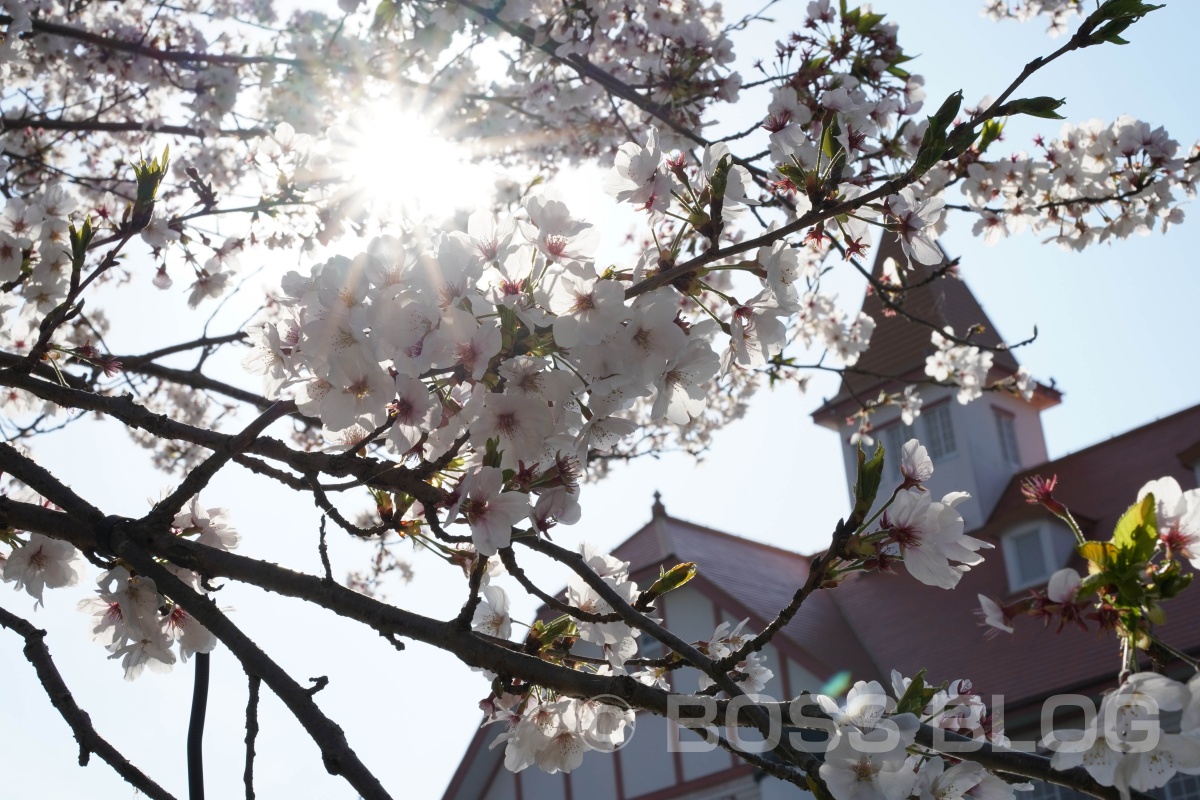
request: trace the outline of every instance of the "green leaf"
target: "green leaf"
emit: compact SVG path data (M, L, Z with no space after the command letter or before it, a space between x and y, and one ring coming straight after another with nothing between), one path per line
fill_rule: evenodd
M1095 567L1089 570L1094 573L1103 572L1116 563L1117 549L1111 543L1092 541L1088 541L1076 546L1077 553Z
M91 226L90 216L84 218L84 221L78 230L73 223L69 226L69 235L71 246L72 263L77 269L82 267L88 247L94 236L96 230Z
M858 33L863 34L867 33L880 23L884 19L885 15L868 12L861 14L856 24L856 29Z
M130 226L134 231L139 231L148 225L152 216L158 190L169 166L169 145L164 150L161 158L147 162L143 157L138 163L133 165L136 183L136 193L134 202L130 210Z
M1009 116L1021 114L1048 119L1065 119L1062 115L1056 113L1058 108L1062 107L1065 103L1065 98L1058 100L1045 96L1019 99L1004 104L996 111L1000 115Z
M1098 592L1101 588L1111 583L1112 579L1111 574L1106 571L1101 571L1089 575L1082 580L1076 592L1075 599L1080 602L1087 599Z
M840 128L836 114L831 114L828 121L824 126L821 142L821 149L823 154L832 161L835 155L836 149L840 147L836 137L840 134Z
M1194 573L1186 573L1174 572L1159 581L1159 591L1164 599L1171 599L1175 597L1188 587L1194 577Z
M927 686L924 679L926 669L921 669L912 679L907 689L897 703L895 714L912 713L919 716L937 692L937 688Z
M495 437L487 440L485 448L485 452L482 465L499 468L501 466L502 452L498 448L500 439Z
M394 0L382 0L376 8L373 20L371 26L371 32L377 32L389 28L392 24L397 14L398 8L398 3Z
M1120 35L1148 13L1163 7L1162 5L1152 5L1143 3L1138 0L1109 0L1087 17L1080 28L1080 32L1086 32L1084 47L1107 42L1120 45L1129 43Z
M1119 560L1125 564L1139 564L1148 561L1154 553L1157 541L1156 514L1156 504L1153 494L1147 494L1140 503L1136 503L1125 512L1116 524L1111 543L1117 550Z
M963 92L959 90L947 97L939 109L929 120L931 130L936 130L944 133L958 114L963 98Z
M1136 19L1164 6L1160 5L1150 5L1137 0L1107 0L1098 7L1088 18L1087 22L1098 22L1107 20Z
M994 119L989 119L984 122L978 146L981 154L984 153L991 144L999 139L1005 126L1004 122Z
M544 646L549 646L557 639L564 636L577 636L577 629L574 622L570 617L564 615L544 624L540 622L536 622L531 631Z
M857 528L861 521L865 519L875 501L881 481L884 463L884 449L883 445L878 445L872 456L868 461L860 445L857 452L857 477L854 491L855 495L855 503L852 513L852 519L857 520L852 527Z
M659 578L649 587L649 592L655 595L661 595L678 588L690 581L697 573L697 565L693 562L685 562L677 565L666 571L661 573Z
M918 174L922 174L943 158L946 149L947 141L946 130L958 114L963 97L962 91L960 90L948 96L934 116L928 117L928 127L917 155L913 169Z
M727 187L728 175L733 165L732 158L728 155L724 155L718 162L714 169L710 182L711 190L713 197L723 197Z
M969 149L976 139L978 135L971 124L964 124L956 127L949 136L947 143L948 148L946 157L953 158L959 157Z
M776 165L776 169L786 178L791 181L798 187L804 187L806 184L806 173L802 168L794 164L786 163Z

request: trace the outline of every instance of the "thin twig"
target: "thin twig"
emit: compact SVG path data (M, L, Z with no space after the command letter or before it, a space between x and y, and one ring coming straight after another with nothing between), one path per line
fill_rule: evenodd
M326 538L326 526L327 514L322 514L319 526L319 543L318 550L320 559L323 566L326 582L333 583L333 579Z

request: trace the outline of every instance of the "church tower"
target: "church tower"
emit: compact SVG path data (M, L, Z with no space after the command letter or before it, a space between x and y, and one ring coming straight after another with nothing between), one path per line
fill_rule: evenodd
M936 469L928 487L937 498L950 491L968 491L973 498L961 507L968 531L984 525L1013 474L1048 460L1040 412L1059 403L1062 396L1056 389L1038 384L1031 402L1002 392L985 392L983 397L966 405L956 402L956 388L925 384L917 387L924 403L912 426L903 425L898 408L888 406L872 416L872 436L886 448L888 464L884 486L899 478L897 455L904 442L915 436L927 449ZM932 328L895 313L888 315L880 297L869 289L861 309L877 322L869 347L857 364L846 372L839 391L812 414L814 421L840 435L849 491L853 489L857 447L849 442L858 425L846 421L865 402L876 399L882 391L897 392L907 385L928 379L925 373L926 358L937 349L931 343ZM945 264L932 267L914 263L912 270L901 270L903 281L912 288L897 295L903 311L942 328L949 325L959 336L978 322L985 328L972 339L982 345L995 346L1004 342L975 297L953 267L938 277L933 277ZM901 265L908 262L895 237L886 233L878 248L872 274L879 279L886 259L891 258ZM1019 367L1012 351L996 351L988 383L1013 375Z

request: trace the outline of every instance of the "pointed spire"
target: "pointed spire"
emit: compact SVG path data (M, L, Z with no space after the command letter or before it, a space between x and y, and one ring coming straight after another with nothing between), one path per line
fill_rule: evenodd
M838 393L813 414L815 420L828 424L841 424L842 407L855 396L871 398L886 385L898 385L924 377L925 360L932 350L931 329L887 308L877 293L872 291L865 296L861 310L876 321L870 346L856 365L857 372L846 373ZM890 257L900 265L904 281L913 287L902 293L899 301L905 312L941 327L948 325L961 335L974 323L982 323L984 330L973 337L980 345L997 346L1003 341L976 298L952 266L945 261L941 265L927 266L914 262L909 270L904 267L909 261L900 248L897 236L883 233L878 243L872 274L877 279L883 274L883 264ZM1005 375L1014 373L1019 365L1010 351L996 352L994 364L997 371Z
M656 519L667 516L665 507L661 501L661 493L656 490L653 494L654 501L652 505L652 518Z

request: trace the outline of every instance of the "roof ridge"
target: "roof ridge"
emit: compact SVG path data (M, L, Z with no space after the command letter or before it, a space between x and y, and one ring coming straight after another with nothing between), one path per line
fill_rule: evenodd
M1069 452L1014 474L1013 480L1037 470L1078 457L1132 435L1140 433L1159 425L1166 424L1178 417L1200 409L1200 403L1195 403L1163 416L1159 417L1146 423L1123 431L1074 451Z
M662 519L688 526L701 532L714 535L720 538L729 539L796 558L807 563L810 557L797 551L757 540L741 535L727 532L688 520L666 514Z

